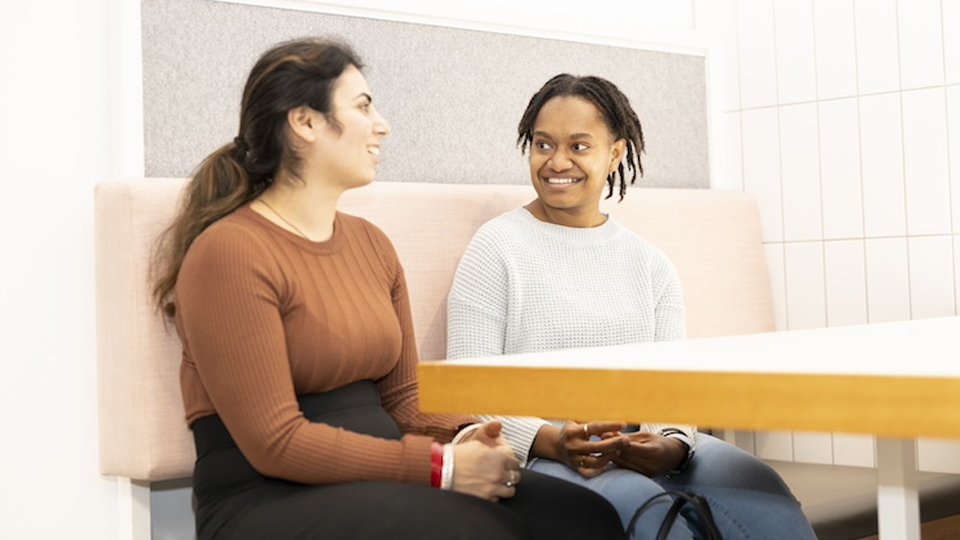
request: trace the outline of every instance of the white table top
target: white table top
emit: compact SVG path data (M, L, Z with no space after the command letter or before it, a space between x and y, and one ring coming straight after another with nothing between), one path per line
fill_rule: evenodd
M421 408L428 412L507 414L588 420L615 419L638 423L648 421L698 424L716 428L767 430L831 431L909 438L922 436L960 438L960 317L943 318L670 342L649 343L437 362L421 362L419 370Z
M446 361L456 365L566 368L571 369L594 368L625 370L647 370L868 375L960 377L960 317L942 318L805 330L801 330L667 342L645 343Z

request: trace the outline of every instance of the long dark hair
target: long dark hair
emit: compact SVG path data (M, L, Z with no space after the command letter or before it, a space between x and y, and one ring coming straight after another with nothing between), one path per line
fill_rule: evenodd
M199 166L186 186L177 216L158 241L152 268L153 298L158 309L168 316L173 316L175 308L171 298L184 257L195 238L210 225L258 196L271 185L278 170L282 168L294 175L299 173L300 159L290 148L286 133L287 112L298 107L307 106L323 114L334 127L338 126L331 109L332 90L336 80L351 65L359 69L363 67L357 55L346 44L316 39L302 39L279 44L263 54L251 70L244 89L240 113L239 136L210 154Z
M562 96L574 96L585 100L595 105L600 112L614 140L624 139L626 143L626 159L619 164L617 170L608 175L607 180L609 187L607 198L611 197L618 179L620 201L624 197L627 189L626 172L632 172L629 184L634 184L638 175L642 176L643 170L640 155L644 150L644 142L641 124L627 97L612 82L597 76L575 76L568 74L559 74L550 79L531 99L519 123L517 144L525 154L532 141L535 122L542 107L552 98Z

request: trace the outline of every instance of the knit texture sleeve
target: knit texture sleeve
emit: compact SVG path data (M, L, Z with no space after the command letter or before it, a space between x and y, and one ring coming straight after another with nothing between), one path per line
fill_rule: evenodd
M401 441L381 439L306 420L300 412L290 363L281 308L292 273L289 266L299 264L288 259L282 261L264 238L244 228L216 224L195 240L183 263L176 287L177 325L184 348L181 381L189 419L198 402L218 414L245 457L258 472L267 476L308 484L374 480L429 484L431 438L406 434Z

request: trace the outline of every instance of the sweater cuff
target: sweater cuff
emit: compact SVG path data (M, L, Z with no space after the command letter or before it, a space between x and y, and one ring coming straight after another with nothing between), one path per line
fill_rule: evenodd
M666 431L680 431L693 443L693 447L689 449L691 452L695 450L695 446L697 429L696 426L690 425L681 425L657 423L641 424L640 430L656 434L661 435Z
M403 449L402 470L397 481L430 485L432 458L432 444L434 440L429 437L414 435L405 435L402 439Z

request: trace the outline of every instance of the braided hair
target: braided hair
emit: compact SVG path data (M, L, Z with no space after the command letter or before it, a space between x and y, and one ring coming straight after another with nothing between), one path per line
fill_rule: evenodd
M627 97L611 81L595 76L575 76L568 74L559 74L547 81L531 99L519 123L517 144L524 155L532 143L534 126L541 109L552 98L566 96L574 96L592 103L600 112L614 140L624 139L626 143L626 157L607 178L609 189L606 199L612 197L615 185L619 182L619 200L623 200L627 187L626 172L631 174L629 184L634 184L638 175L643 176L643 170L640 155L644 150L644 142L641 124Z

